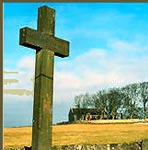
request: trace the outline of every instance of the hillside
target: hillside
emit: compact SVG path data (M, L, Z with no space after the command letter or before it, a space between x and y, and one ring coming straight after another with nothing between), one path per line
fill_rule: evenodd
M59 125L53 126L53 145L60 145L81 144L100 144L123 143L127 143L137 141L139 141L143 139L148 139L148 124L136 123L132 123L134 124L79 124ZM32 128L30 127L22 127L18 128L5 128L4 131L4 147L15 147L22 146L26 145L27 146L31 145L31 132Z

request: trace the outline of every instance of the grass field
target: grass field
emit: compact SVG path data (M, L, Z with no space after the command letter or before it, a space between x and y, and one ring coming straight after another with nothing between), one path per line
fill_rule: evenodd
M119 123L121 124L77 124L61 125L57 125L53 126L53 145L60 145L81 144L100 144L123 143L127 143L137 141L139 141L143 139L148 139L148 124L140 124L136 123L130 124L123 124ZM32 128L30 127L22 127L18 128L5 128L4 131L4 147L18 147L26 145L26 146L30 146L31 144L31 132Z

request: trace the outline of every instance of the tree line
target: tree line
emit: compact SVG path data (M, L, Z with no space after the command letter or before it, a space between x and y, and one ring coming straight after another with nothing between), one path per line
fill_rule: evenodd
M148 118L148 110L147 112L148 106L148 82L141 82L143 83L138 83L130 84L126 86L119 88L112 88L105 90L100 90L95 93L91 94L88 93L77 95L74 99L76 107L81 108L95 108L99 110L100 110L101 115L100 119L146 119L147 116Z

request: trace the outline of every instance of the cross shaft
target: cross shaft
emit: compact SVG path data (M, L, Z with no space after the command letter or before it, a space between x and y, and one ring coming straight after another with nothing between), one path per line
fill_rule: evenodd
M31 48L36 49L36 59L35 76L34 97L33 115L32 142L32 150L51 150L52 146L52 115L53 83L54 61L54 55L56 55L62 57L67 57L69 54L69 42L58 38L54 36L55 20L55 11L52 9L45 6L38 8L38 25L37 30L32 29L27 27L20 29L20 45L22 45Z

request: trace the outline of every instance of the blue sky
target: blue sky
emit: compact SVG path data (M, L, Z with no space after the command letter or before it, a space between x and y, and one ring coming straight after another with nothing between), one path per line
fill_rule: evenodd
M7 92L4 90L4 118L5 126L9 126L30 125L32 117L33 97L32 95L33 91L33 82L35 58L35 50L30 49L19 45L19 29L26 26L36 29L37 27L37 9L41 6L46 5L56 10L56 17L55 36L66 40L70 41L70 56L66 58L55 57L54 76L54 93L53 100L54 104L53 117L53 123L60 121L67 120L68 111L71 106L73 106L74 96L88 92L93 93L101 89L126 85L131 83L148 81L148 72L147 68L148 64L148 7L148 3L53 3L37 3L4 3L4 81L7 79L14 79L18 81L14 83L4 82L4 89L10 89L14 90L19 89L30 91L31 94L27 94L17 95L12 92ZM5 73L14 71L19 73Z

